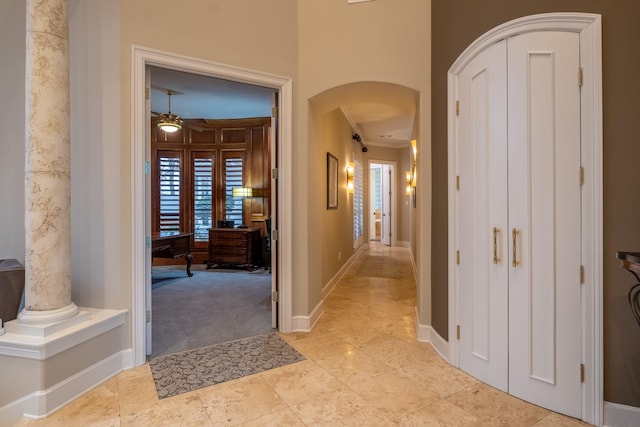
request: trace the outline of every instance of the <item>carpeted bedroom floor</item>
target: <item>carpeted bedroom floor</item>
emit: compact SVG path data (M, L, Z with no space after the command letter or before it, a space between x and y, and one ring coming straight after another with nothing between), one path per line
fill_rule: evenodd
M184 265L152 267L152 352L151 357L155 357L272 332L271 323L271 275L267 270L259 269L252 271L229 269L206 269L204 265L196 265L192 267L193 277L187 277Z

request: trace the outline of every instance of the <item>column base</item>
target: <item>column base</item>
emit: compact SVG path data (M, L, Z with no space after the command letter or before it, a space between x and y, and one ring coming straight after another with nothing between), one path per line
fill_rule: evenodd
M25 309L18 314L18 323L25 325L45 325L60 322L73 317L78 313L78 307L73 302L68 305L59 309L42 311L34 311Z

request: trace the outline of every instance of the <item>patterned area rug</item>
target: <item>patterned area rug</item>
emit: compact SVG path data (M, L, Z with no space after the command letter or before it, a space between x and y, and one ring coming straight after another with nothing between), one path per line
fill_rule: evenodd
M283 340L275 332L267 334L223 343L201 348L152 358L149 362L159 398L165 398L234 379L304 360L304 356L298 352Z

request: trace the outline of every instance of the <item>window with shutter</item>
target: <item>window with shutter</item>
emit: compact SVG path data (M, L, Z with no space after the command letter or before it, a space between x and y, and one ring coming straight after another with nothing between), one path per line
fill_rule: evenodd
M356 241L364 234L364 210L363 187L363 167L361 163L355 160L354 181L354 195L353 199L354 205L354 241Z
M213 226L213 211L214 185L213 181L214 173L214 157L213 153L194 153L193 158L192 176L193 182L193 224L194 242L204 242L208 241L208 229Z
M233 188L243 187L243 157L227 157L225 160L225 172L224 176L225 182L225 220L234 221L234 226L240 226L243 222L243 208L244 200L240 197L235 197L231 194Z
M182 221L181 208L180 210L182 193L181 184L181 158L179 153L169 153L161 153L159 157L159 218L159 232L165 232L180 231Z

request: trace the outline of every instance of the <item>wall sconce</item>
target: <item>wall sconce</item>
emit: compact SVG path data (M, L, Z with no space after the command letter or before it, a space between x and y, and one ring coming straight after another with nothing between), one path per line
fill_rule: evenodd
M350 193L354 193L354 174L355 164L351 161L348 165L346 170L347 174L347 191Z
M410 171L406 171L406 195L411 195L412 193L412 172Z
M415 188L416 187L417 177L416 167L417 151L417 142L414 138L412 141L411 139L411 144L413 152L413 159L414 157L413 166L411 180L411 186Z

